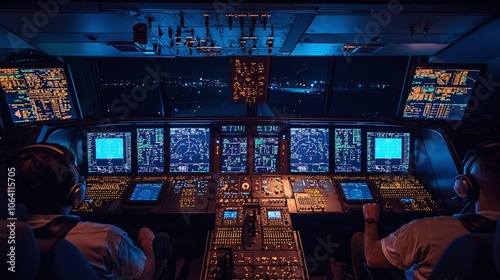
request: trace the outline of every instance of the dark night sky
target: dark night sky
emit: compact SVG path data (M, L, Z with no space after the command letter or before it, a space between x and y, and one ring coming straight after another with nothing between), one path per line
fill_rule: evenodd
M329 69L333 59L335 69L334 74L334 88L342 87L341 91L333 90L331 99L333 112L340 115L344 114L366 116L374 115L391 116L396 112L408 61L408 57L351 57L347 59L343 57L272 57L270 64L270 78L269 83L304 83L308 86L315 81L321 81L326 82L329 78ZM180 76L182 81L199 81L200 78L219 79L224 83L228 83L230 79L229 68L229 57L182 57L180 58L164 58L160 59L164 73L168 73L168 81L177 81ZM150 74L146 68L155 69L155 58L98 58L101 77L103 81L121 80L142 81L145 76ZM323 111L315 109L319 97L322 101L327 92L312 94L296 92L277 92L271 91L268 102L268 106L279 108L287 107L293 114L302 115L307 108L315 111L310 116L323 116ZM197 90L193 93L187 89L181 87L177 89L171 89L166 94L171 97L175 96L175 100L167 99L171 102L182 104L193 104L191 111L200 111L207 102L206 99L212 100L218 104L222 102L230 102L225 89L224 94L215 92L213 97L205 90ZM371 88L373 84L389 84L390 88ZM365 100L368 107L363 107L358 100ZM362 84L362 88L358 88L358 83ZM232 106L228 106L225 110L230 110ZM387 109L387 114L382 111Z
M345 84L351 81L367 83L403 83L408 57L351 57L347 59L340 57L335 57L336 62L335 71L335 84ZM270 73L271 82L311 82L315 80L327 81L328 76L330 57L272 57ZM163 71L169 73L170 77L176 79L181 76L183 80L196 80L200 78L221 79L225 82L229 81L229 57L183 57L171 59L166 58L161 59ZM98 58L101 77L106 80L114 79L141 80L149 72L145 70L148 65L154 70L155 58Z

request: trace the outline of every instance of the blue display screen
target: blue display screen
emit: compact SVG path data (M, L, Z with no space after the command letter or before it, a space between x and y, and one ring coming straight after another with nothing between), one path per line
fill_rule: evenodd
M247 173L247 148L248 144L247 141L247 137L224 137L222 140L222 154L221 171L225 173Z
M279 141L277 137L259 137L254 139L254 173L277 173L278 159Z
M375 138L375 158L378 159L400 159L402 156L402 139L400 138Z
M341 182L340 184L343 193L347 202L354 201L359 201L372 200L374 199L372 194L366 182Z
M137 183L134 188L129 200L132 201L156 201L159 199L159 195L161 191L163 185L162 181L157 183Z
M237 216L238 214L236 210L225 210L223 215L223 219L228 219L232 220L237 219Z
M311 128L290 128L290 169L291 173L325 173L329 171L329 128Z
M411 138L409 132L367 132L367 149L366 153L367 159L367 172L377 172L381 173L396 172L400 172L405 173L409 172L411 156Z
M95 140L96 150L96 159L122 159L124 154L124 144L122 138L100 138Z
M137 173L160 173L164 172L165 167L164 158L164 128L137 128Z
M87 135L87 173L96 174L130 173L132 164L132 155L131 132L89 132Z
M170 153L169 157L170 161L170 172L179 173L206 173L210 172L210 129L207 127L179 127L181 128L172 127L170 130Z
M267 213L268 219L281 219L281 211L277 210L272 210L274 211L268 211Z
M361 129L357 128L335 128L334 132L335 134L334 142L335 144L335 168L334 166L335 172L341 172L350 173L361 172L362 168L362 133Z

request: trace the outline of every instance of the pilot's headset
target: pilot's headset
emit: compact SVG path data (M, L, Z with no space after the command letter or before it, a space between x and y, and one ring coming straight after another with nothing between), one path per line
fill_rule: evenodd
M23 148L16 153L16 158L23 154L30 152L46 153L54 157L57 162L61 164L61 168L67 168L72 173L74 178L70 184L62 187L65 187L66 196L63 196L62 206L76 206L83 202L86 192L86 182L84 178L75 163L75 157L71 151L65 147L57 144L48 144L36 143Z
M470 203L476 202L479 197L480 190L479 185L474 177L470 172L472 166L477 159L484 155L495 153L500 153L500 143L497 142L493 143L483 143L476 146L470 150L466 153L462 162L463 166L463 174L459 174L454 180L453 188L458 197L459 197Z

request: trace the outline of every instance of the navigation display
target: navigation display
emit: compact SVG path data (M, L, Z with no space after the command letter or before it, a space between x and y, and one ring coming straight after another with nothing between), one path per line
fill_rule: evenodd
M132 160L131 133L129 132L88 132L86 137L87 147L87 170L89 174L103 174L126 173L130 173L131 171Z
M221 171L224 173L247 173L247 137L223 137L222 140L222 156Z
M170 172L177 173L206 173L210 172L210 129L207 127L170 127L170 151L169 158Z
M318 128L320 127L312 128L309 127L305 128L290 128L290 169L291 173L325 173L329 171L329 128Z
M267 215L269 220L280 220L281 218L281 211L277 210L269 210L268 212L267 210Z
M164 172L164 128L137 128L137 173L160 173Z
M484 65L455 65L434 63L436 64L431 64L415 65L412 69L410 81L411 83L406 90L408 94L406 101L404 105L403 118L424 119L455 120L461 120L465 112L469 100L473 92L479 76L484 68Z
M73 100L73 89L69 72L63 67L9 67L7 68L0 68L0 85L13 123L26 123L55 121L74 120L79 119L76 100Z
M358 203L375 200L366 182L362 181L364 182L340 182L341 189L344 195L345 200L349 203L350 202Z
M394 172L400 172L405 173L409 172L411 149L411 140L409 132L367 132L367 172L377 172L381 173Z
M254 139L254 173L277 173L278 160L279 139L276 137L258 137Z
M150 183L136 183L130 196L128 200L131 202L157 202L160 198L160 193L162 189L163 183L164 182L152 182Z
M224 210L223 217L223 219L227 220L225 219L233 220L237 219L237 210Z
M362 133L361 129L357 128L335 128L334 133L335 153L334 157L335 159L335 163L334 168L335 172L346 173L351 173L361 172L362 166Z

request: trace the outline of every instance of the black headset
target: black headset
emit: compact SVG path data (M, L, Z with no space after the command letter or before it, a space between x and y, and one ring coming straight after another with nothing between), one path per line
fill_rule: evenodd
M73 184L68 185L66 189L66 194L62 202L63 206L74 206L78 205L83 202L86 192L86 182L80 171L74 162L75 158L73 154L70 150L63 146L55 144L46 144L38 143L36 144L30 145L21 149L17 153L16 159L21 155L30 152L40 152L48 154L54 157L71 171L74 175L74 180Z
M479 157L496 152L500 153L500 143L496 142L492 143L483 143L476 146L470 150L466 153L462 162L463 166L463 174L460 174L456 177L455 177L453 186L455 190L457 189L466 190L467 194L466 201L471 202L475 202L479 198L479 194L480 190L477 181L471 173L470 175L470 168Z

